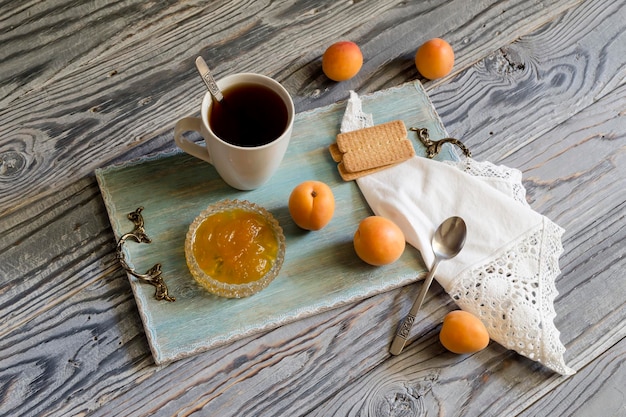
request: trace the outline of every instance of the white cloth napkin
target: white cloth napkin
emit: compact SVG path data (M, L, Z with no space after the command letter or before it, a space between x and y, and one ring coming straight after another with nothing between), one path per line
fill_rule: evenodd
M559 339L560 334L552 321L556 315L553 304L557 293L554 281L559 272L558 259L563 250L560 240L564 230L545 217L532 210L525 200L525 190L521 183L522 173L517 170L471 159L444 163L416 156L407 161L387 169L357 179L357 184L374 213L394 221L404 232L407 242L419 250L426 265L431 266L435 260L430 241L438 225L450 216L461 216L467 224L467 239L464 247L457 257L441 262L435 277L460 308L478 316L487 327L491 339L565 376L575 372L565 364L563 357L565 349ZM343 132L373 125L373 116L362 113L359 96L352 91L341 127Z

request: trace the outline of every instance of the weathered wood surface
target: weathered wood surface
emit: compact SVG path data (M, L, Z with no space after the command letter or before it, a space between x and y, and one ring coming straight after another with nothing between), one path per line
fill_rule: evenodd
M626 2L622 0L570 1L449 1L433 2L157 2L42 2L3 2L0 12L0 260L0 415L444 415L622 415L626 410L623 394L626 317L624 277L626 186ZM432 289L406 354L392 358L386 353L396 323L409 306L417 286L388 292L158 369L153 363L129 285L114 255L115 242L92 170L97 167L172 147L173 120L196 112L203 89L192 63L200 52L218 73L252 70L274 76L286 85L300 111L345 99L349 88L365 93L419 78L411 60L418 43L435 35L447 38L458 52L454 75L425 85L450 134L463 139L478 157L522 169L531 205L565 228L556 323L567 349L565 358L579 373L565 379L495 344L476 355L461 357L446 353L437 341L439 321L454 305L437 285ZM326 46L341 37L358 41L367 59L357 78L337 85L323 78L318 60Z

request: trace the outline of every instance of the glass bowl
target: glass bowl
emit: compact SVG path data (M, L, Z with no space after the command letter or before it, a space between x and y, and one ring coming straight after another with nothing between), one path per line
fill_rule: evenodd
M185 254L188 267L194 279L204 288L215 295L230 298L240 298L252 295L267 287L278 274L284 260L286 246L283 231L276 219L263 207L245 200L223 200L210 206L199 214L189 227L185 242Z

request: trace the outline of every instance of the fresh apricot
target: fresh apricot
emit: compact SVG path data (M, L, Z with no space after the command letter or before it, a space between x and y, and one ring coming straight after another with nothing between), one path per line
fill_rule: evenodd
M333 193L330 187L326 184L320 181L309 180L300 184L293 189L289 198L288 207L291 217L298 226L306 230L320 230L329 223L333 216L335 207L335 202Z
M473 353L482 350L488 345L490 338L486 328L479 318L469 312L458 310L449 313L445 316L439 337L442 344L445 348L454 353L461 354Z
M438 38L434 38L426 42L419 47L415 56L415 64L421 75L428 79L432 80L443 77L451 72L454 64L454 52L449 43L442 39Z
M385 265L395 262L402 254L405 248L405 237L402 231L395 223L388 219L380 216L370 216L361 221L355 234L353 240L354 247L357 254L362 260L369 264L376 266Z
M355 76L361 69L363 62L363 56L361 50L354 42L346 41L342 41L333 44L327 48L322 57L322 68L325 75L333 81L345 81Z

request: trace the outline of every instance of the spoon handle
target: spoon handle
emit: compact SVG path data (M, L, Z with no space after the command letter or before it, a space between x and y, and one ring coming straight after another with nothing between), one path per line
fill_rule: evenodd
M390 353L393 355L399 355L402 351L406 343L417 314L422 305L433 279L440 260L436 259L432 268L426 277L418 295L413 304L409 312L399 326L390 348Z
M212 75L209 68L204 59L200 56L198 56L195 61L196 66L202 78L208 89L215 99L219 102L223 101L223 96Z

